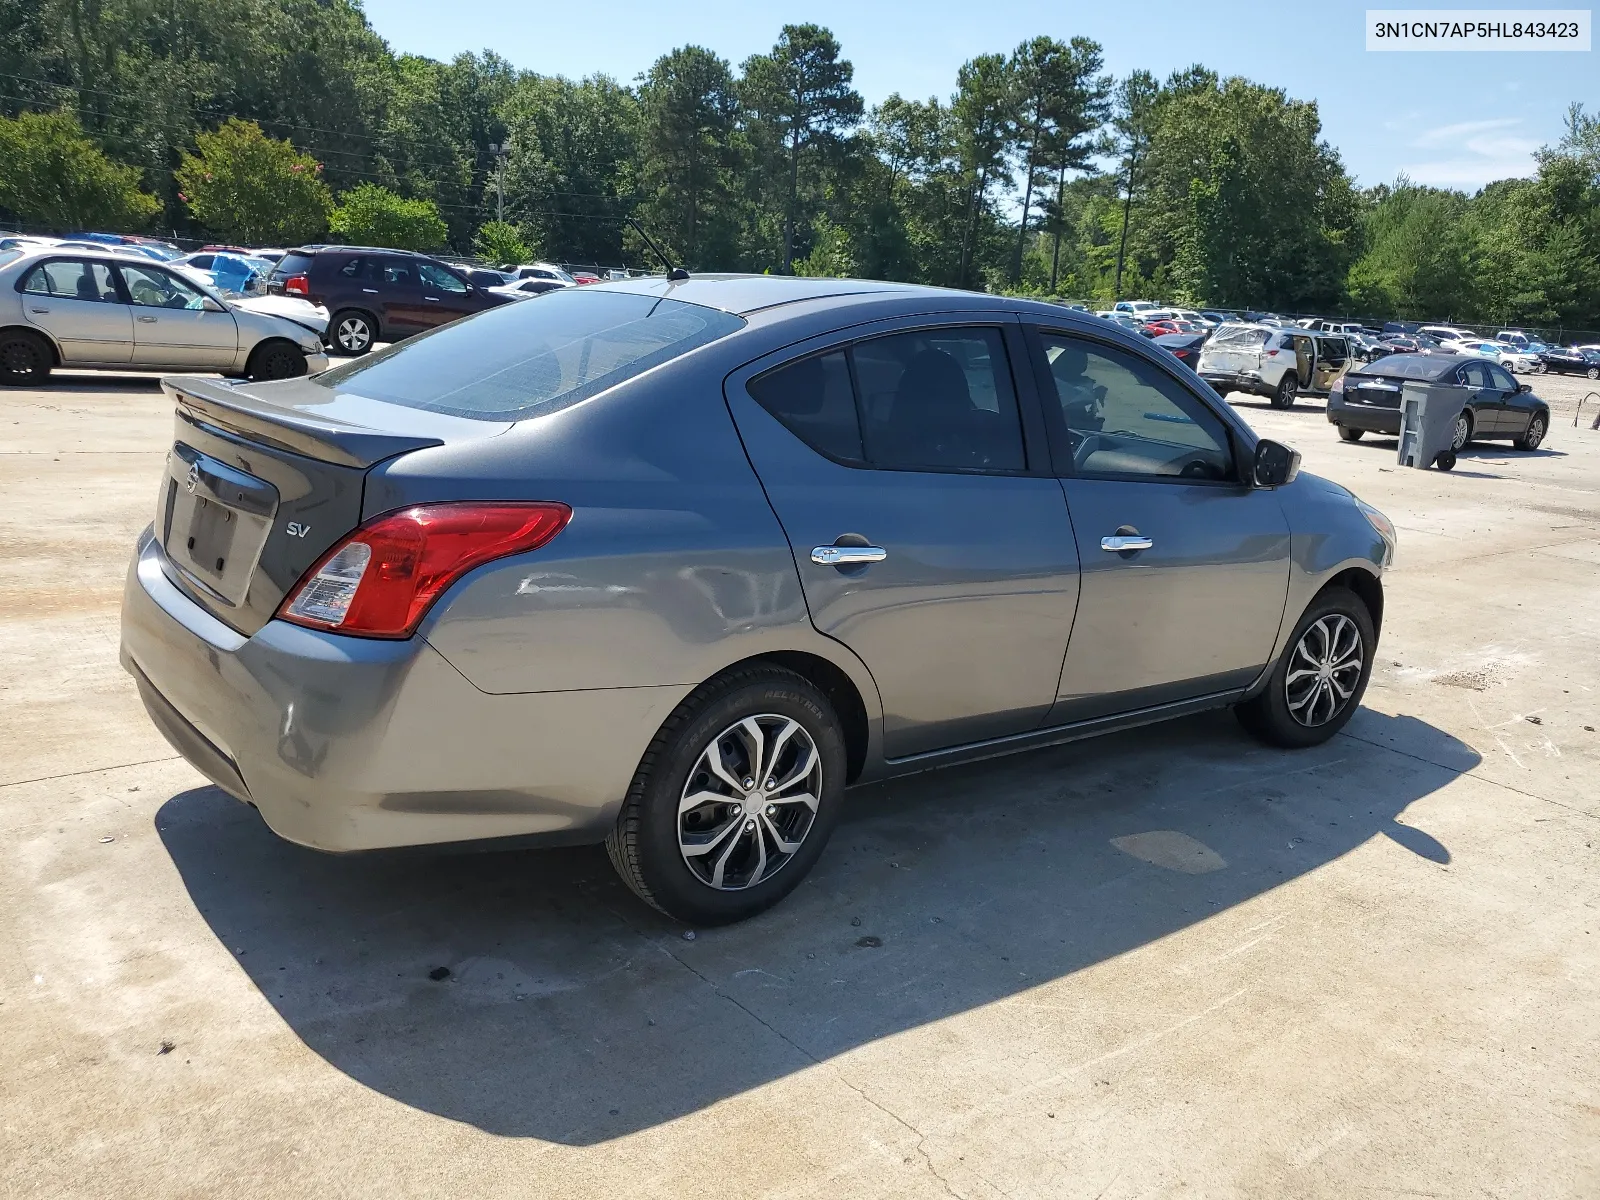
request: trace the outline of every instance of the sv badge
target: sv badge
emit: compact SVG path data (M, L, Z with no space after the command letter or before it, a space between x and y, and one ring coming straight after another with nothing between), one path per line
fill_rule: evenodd
M295 538L304 538L310 533L310 526L296 522L289 522L286 526L286 531L289 536Z

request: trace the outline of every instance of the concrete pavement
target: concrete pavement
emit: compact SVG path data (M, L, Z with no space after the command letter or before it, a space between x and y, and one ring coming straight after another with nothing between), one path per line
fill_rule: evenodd
M117 603L133 534L148 521L172 420L159 391L139 377L66 376L43 392L0 391L0 823L9 851L0 872L0 1178L8 1196L433 1195L830 1197L1600 1195L1600 609L1600 434L1569 425L1584 380L1537 379L1558 417L1541 453L1473 447L1452 474L1397 469L1392 439L1342 445L1314 401L1283 413L1235 396L1251 421L1387 512L1401 529L1378 665L1363 713L1330 745L1294 755L1260 748L1225 713L861 790L815 875L773 914L692 939L633 900L598 851L326 857L285 844L175 757L149 724L116 660Z

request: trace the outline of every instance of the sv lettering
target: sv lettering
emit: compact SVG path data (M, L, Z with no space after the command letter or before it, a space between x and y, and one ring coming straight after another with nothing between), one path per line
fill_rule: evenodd
M289 522L286 526L286 531L289 536L295 538L304 538L310 533L310 526L296 522Z

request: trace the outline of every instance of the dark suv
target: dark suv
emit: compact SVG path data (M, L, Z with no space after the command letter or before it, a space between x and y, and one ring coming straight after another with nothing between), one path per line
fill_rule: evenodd
M299 296L329 309L330 317L325 340L334 354L364 355L376 341L395 341L508 302L510 298L490 293L487 286L502 282L499 276L489 272L481 282L428 256L406 251L370 247L314 245L286 251L267 282L269 294Z

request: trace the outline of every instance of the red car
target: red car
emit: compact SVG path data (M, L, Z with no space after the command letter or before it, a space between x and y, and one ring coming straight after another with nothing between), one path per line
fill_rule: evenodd
M582 270L574 270L569 272L577 284L584 285L601 282L601 278L597 274Z
M1176 320L1157 320L1146 323L1144 328L1145 335L1153 337L1168 334L1172 334L1184 332Z

